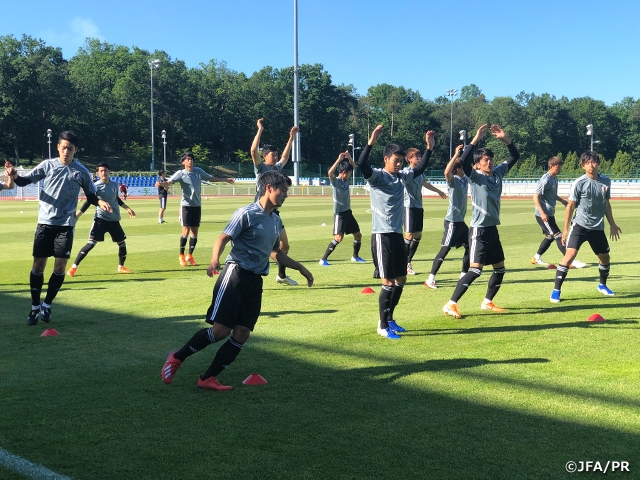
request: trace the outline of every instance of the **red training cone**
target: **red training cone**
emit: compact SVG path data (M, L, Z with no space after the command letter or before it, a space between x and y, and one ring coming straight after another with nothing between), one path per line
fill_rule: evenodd
M365 287L361 292L363 294L371 294L375 293L374 290L369 287Z
M555 269L557 268L556 265L552 264L549 264L547 267L547 269Z
M604 317L597 313L596 313L592 315L587 319L588 322L597 323L604 323L605 321Z
M39 336L44 337L53 336L57 336L60 334L56 330L52 328L48 328Z
M256 373L253 374L249 375L242 383L246 385L257 385L269 383L262 376Z

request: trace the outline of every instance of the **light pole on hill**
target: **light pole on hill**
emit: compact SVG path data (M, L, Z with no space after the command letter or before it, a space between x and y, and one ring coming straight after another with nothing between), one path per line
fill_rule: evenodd
M153 101L153 70L159 67L160 63L160 59L149 59L148 62L150 69L151 103L151 139L152 155L150 171L155 171L155 163L154 124Z
M51 129L47 129L48 142L48 147L49 159L51 159L51 145L52 131Z
M594 125L590 124L586 126L587 130L586 136L590 136L590 150L593 151L594 145L595 144L599 144L602 142L599 140L594 140L594 131L593 126Z
M458 95L458 90L456 89L450 89L446 91L448 97L450 97L451 105L451 113L450 120L451 118L450 131L450 153L449 158L453 157L452 156L452 146L453 124L453 97Z

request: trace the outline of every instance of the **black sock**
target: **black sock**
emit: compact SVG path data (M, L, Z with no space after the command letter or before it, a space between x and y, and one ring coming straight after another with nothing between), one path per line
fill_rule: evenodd
M278 272L278 276L282 279L286 278L286 267L283 267L285 266L279 264Z
M555 238L555 240L558 248L564 257L565 253L566 255L566 249L565 245L562 244L562 234L560 233L559 232Z
M322 259L323 260L327 260L327 259L332 252L334 251L337 246L339 242L337 242L334 238L329 244Z
M610 265L605 265L599 264L599 272L600 276L599 283L605 286L610 272Z
M179 350L174 353L174 357L179 360L183 361L193 354L205 348L209 345L217 341L214 337L212 328L203 328L195 333L191 339Z
M122 242L121 244L118 244L119 250L118 249L119 262L119 266L124 266L125 260L126 262L127 251L126 246L126 242Z
M231 336L219 349L212 363L205 373L200 378L204 380L210 377L215 377L230 365L237 357L244 345L236 340Z
M395 283L392 293L391 297L390 306L390 310L389 319L393 319L393 316L395 308L398 304L402 294L404 285L402 285Z
M74 262L75 265L79 265L80 263L86 256L95 246L97 242L89 242L83 246L80 250Z
M378 328L385 329L388 327L388 320L390 319L391 303L392 296L394 287L390 286L383 285L380 292L379 297L379 316L380 316Z
M554 240L553 238L545 237L541 243L537 251L537 255L541 256L542 255L547 251Z
M51 305L63 283L65 279L65 272L57 273L54 271L49 279L47 293L44 301L47 305Z
M358 240L354 240L353 245L353 257L355 258L359 257L359 253L361 246L361 241Z
M467 246L464 246L465 250L463 256L463 261L462 272L466 274L468 271L470 267L470 261L469 250Z
M411 263L412 259L414 256L416 252L419 245L420 239L415 239L415 238L410 242L409 249L408 258L408 262L406 263Z
M506 270L505 266L500 268L495 268L489 280L486 295L485 299L492 300L498 292L501 286Z
M476 279L480 277L482 270L477 268L470 268L468 271L458 282L451 298L452 301L457 303L461 297L462 297L469 287Z
M442 246L440 250L436 255L433 262L430 274L435 276L437 273L447 255L451 248L447 246Z
M561 290L562 286L563 283L568 273L569 268L560 264L557 267L555 280L554 289L559 290Z
M407 259L407 263L409 263L408 259L409 259L410 252L411 240L405 239L404 238L405 251Z
M41 302L40 300L42 288L44 283L43 272L36 273L33 269L30 274L30 288L32 300L32 306L39 306Z
M191 236L189 239L189 254L192 255L197 243L197 237L195 236Z
M185 247L187 242L187 237L183 236L181 236L180 239L180 255L184 255L185 251Z

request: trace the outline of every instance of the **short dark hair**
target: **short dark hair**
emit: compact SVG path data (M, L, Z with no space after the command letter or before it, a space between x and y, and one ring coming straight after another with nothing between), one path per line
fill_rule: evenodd
M580 157L580 162L581 166L582 166L589 161L593 161L597 164L599 165L600 163L600 159L598 154L594 151L588 151L583 153Z
M271 152L278 152L278 149L274 146L269 144L262 146L262 155L265 155Z
M562 165L563 164L563 160L559 157L555 156L552 156L548 161L548 167L550 168L554 166Z
M111 170L109 164L105 162L100 162L99 164L98 162L96 169L97 169L101 167L105 168L109 170Z
M403 157L407 154L406 153L403 147L397 144L390 144L385 147L383 154L384 157L390 157L395 154Z
M286 183L288 187L292 185L291 179L287 176L281 173L276 170L270 170L270 171L263 173L260 177L258 181L258 188L259 196L261 197L265 194L267 185L271 185L275 190L281 186Z
M165 172L165 170L159 170L158 172L158 176L164 176Z
M455 173L457 170L462 168L462 163L458 158L453 164L452 169L452 173Z
M181 155L180 162L182 163L186 158L190 158L194 161L196 161L192 152L186 152Z
M489 157L494 158L494 154L490 149L486 148L479 148L474 152L474 156L473 158L474 164L479 162L482 158L485 155Z
M347 160L342 160L338 165L338 173L347 172L353 171L353 167L349 161Z
M72 131L71 130L67 130L60 133L58 143L59 143L63 140L65 140L69 142L74 145L74 146L77 150L79 143L79 139L76 134Z

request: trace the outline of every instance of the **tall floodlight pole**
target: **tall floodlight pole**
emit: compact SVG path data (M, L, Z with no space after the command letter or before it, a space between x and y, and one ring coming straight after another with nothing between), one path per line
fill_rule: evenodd
M151 162L150 171L155 171L155 159L154 126L153 99L153 70L159 67L160 63L160 59L149 59L148 63L150 67L150 83L151 99L150 103L151 107L151 137L152 157Z
M163 144L163 169L166 176L166 143L167 145L166 138L166 130L163 129L161 133L162 134Z
M52 130L48 128L47 133L48 141L48 145L49 159L51 159L51 148Z
M593 125L591 124L586 125L587 131L586 135L589 136L590 136L590 150L593 151L594 140L594 136Z
M450 97L451 105L451 113L450 120L451 118L450 131L450 153L449 158L453 157L452 156L452 147L453 125L453 97L457 95L458 91L457 89L450 89L446 91L448 97L449 96Z
M294 125L299 127L299 89L298 66L298 13L297 0L294 0ZM294 185L300 185L299 176L300 154L300 133L299 131L294 139L292 157L293 155L294 177Z

